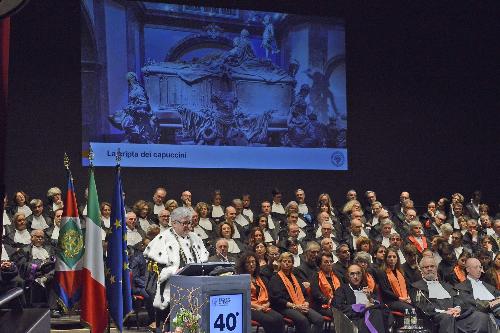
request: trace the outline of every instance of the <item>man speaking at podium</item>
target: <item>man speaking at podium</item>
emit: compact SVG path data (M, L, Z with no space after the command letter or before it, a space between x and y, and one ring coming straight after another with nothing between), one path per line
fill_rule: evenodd
M156 320L158 328L164 322L169 311L170 291L170 285L169 280L172 275L188 264L206 262L208 258L209 254L205 247L201 238L193 232L190 232L190 227L192 215L190 210L185 207L179 207L172 211L170 217L172 227L158 234L149 244L144 251L144 256L149 259L148 264L148 270L151 276L156 276L156 289L154 297L153 305L157 310Z

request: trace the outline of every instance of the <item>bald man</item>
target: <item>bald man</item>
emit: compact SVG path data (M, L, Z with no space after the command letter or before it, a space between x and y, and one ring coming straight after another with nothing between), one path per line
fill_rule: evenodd
M466 262L467 279L463 282L457 284L455 287L459 292L459 298L468 306L482 312L494 313L500 310L500 292L493 286L480 280L481 275L483 272L482 266L479 260L475 258L469 258Z
M439 327L438 333L461 332L492 333L497 331L486 313L476 311L461 300L457 293L450 284L438 280L437 269L437 265L433 257L423 257L419 264L423 279L411 284L414 288L411 293L412 302Z

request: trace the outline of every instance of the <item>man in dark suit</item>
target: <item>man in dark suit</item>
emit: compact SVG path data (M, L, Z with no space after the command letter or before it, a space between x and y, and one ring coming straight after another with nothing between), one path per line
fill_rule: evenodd
M481 275L483 270L480 261L475 258L469 258L466 263L467 278L464 282L458 283L455 287L458 291L460 300L469 307L482 312L495 313L496 317L500 317L500 292L493 286L480 280Z
M410 199L410 195L409 192L403 191L400 195L399 203L393 206L392 209L393 214L397 216L399 214L404 215L403 206L404 201Z
M147 204L149 208L149 214L148 219L157 224L159 223L159 218L158 216L160 212L164 209L165 209L165 203L167 195L167 190L163 187L160 187L156 188L155 192L152 197L153 201L152 202L148 202Z
M468 214L471 218L478 219L480 215L479 210L479 206L481 202L482 195L481 191L477 190L473 192L472 197L470 202L465 205L466 211L467 209Z
M320 248L319 244L313 241L306 243L306 248L304 252L304 260L302 260L300 265L294 269L294 273L297 277L303 284L306 289L310 287L310 282L313 276L318 272L317 259L319 254Z
M436 261L431 257L424 257L420 262L420 267L423 279L413 283L412 285L414 289L411 292L412 303L416 305L424 314L430 317L433 323L439 326L438 333L461 332L479 332L490 333L495 332L495 328L491 323L487 314L475 311L461 301L453 287L447 283L438 281Z
M227 240L223 238L219 238L216 243L216 251L215 255L211 256L208 258L208 262L236 262L237 258L232 254L228 253L229 245Z

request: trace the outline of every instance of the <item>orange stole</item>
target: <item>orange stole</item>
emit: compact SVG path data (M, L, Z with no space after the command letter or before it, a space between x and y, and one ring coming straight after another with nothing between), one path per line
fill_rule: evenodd
M459 281L460 282L464 282L466 279L466 275L464 271L457 265L456 265L453 270Z
M408 296L406 284L406 282L403 276L400 271L396 268L396 276L394 273L391 269L387 268L386 270L386 274L389 282L391 286L391 288L396 295L401 298L407 298Z
M258 277L257 276L255 285L259 286L260 290L259 289L259 293L257 296L257 289L253 282L251 282L250 290L251 292L251 303L262 305L268 302L268 292L266 287L264 283L260 277Z
M367 288L372 292L374 291L375 287L376 286L375 281L372 275L368 273L366 273L367 284Z
M411 242L417 249L421 254L425 248L426 250L427 246L428 248L426 238L425 236L421 236L423 245L422 247L419 242L418 242L414 236L409 236L408 238Z
M332 287L328 281L326 275L321 269L318 273L318 277L319 287L321 291L328 299L332 299L334 294L334 290L338 289L340 286L340 282L338 278L331 272L329 276L331 277L334 289Z
M497 280L496 285L496 289L500 290L500 271L498 270L496 270L496 274Z
M294 304L299 305L303 304L305 301L304 295L303 294L299 283L292 272L290 275L293 283L293 286L290 281L282 271L279 271L278 274L285 286L291 299Z

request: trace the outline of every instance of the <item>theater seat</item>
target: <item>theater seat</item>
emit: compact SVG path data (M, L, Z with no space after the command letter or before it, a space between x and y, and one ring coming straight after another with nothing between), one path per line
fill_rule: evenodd
M333 316L333 321L335 329L335 332L347 332L358 333L358 329L356 325L346 316L341 312L338 309L332 308Z
M287 317L283 317L283 319L285 323L286 328L286 332L288 333L289 329L289 328L293 328L294 326L293 320L292 319Z
M254 320L251 320L251 326L256 328L256 329L255 333L258 333L260 329L261 325L258 321Z
M333 319L331 317L327 316L323 316L324 324L324 328L323 332L326 333L330 332Z

